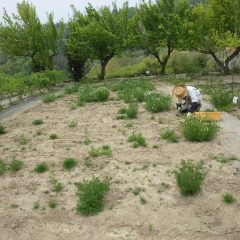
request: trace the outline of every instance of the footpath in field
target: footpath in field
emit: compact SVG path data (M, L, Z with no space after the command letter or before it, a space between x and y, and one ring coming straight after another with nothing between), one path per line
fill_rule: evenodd
M220 123L221 129L221 133L222 137L221 138L220 143L229 154L236 156L238 159L240 156L240 148L239 150L240 142L240 120L228 113L224 112L222 116L222 119ZM19 114L38 105L41 101L40 97L38 96L23 102L21 102L6 109L1 112L0 113L0 122L5 122L15 117ZM172 91L172 86L167 84L164 88L164 92L171 95ZM214 107L209 103L205 101L203 101L203 105L202 110L212 108ZM160 90L159 88L158 90L163 91L162 86Z

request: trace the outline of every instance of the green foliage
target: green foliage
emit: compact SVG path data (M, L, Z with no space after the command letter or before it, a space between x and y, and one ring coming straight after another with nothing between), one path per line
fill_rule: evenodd
M36 126L37 125L42 125L44 123L42 119L36 119L32 121L32 124Z
M218 88L218 89L213 90L210 92L211 100L214 106L219 109L224 111L230 109L232 105L232 101L233 97L231 92L225 89Z
M231 193L227 193L223 195L223 201L227 204L232 204L237 201L236 200L234 197Z
M125 81L121 81L117 83L111 85L111 89L114 91L117 91L119 98L124 100L127 103L132 102L136 102L134 101L140 102L144 101L145 97L145 93L148 91L154 90L155 88L154 84L148 81L141 79L139 80Z
M147 201L144 197L140 197L140 201L142 205L143 203L143 205L147 203Z
M167 141L168 142L173 143L177 143L178 141L178 139L175 133L175 131L168 128L166 128L162 130L161 133L161 137Z
M36 201L33 205L33 209L36 210L40 208L40 204L37 202Z
M166 96L161 94L157 92L148 92L145 97L146 105L145 103L146 110L151 112L154 113L160 112L163 111L169 110L169 109L171 105L171 98L170 96Z
M128 118L130 119L137 118L138 112L138 105L134 103L130 104L129 104L128 108L123 108L119 109L117 117L117 119L124 119Z
M110 93L109 89L108 89L105 87L94 87L90 85L89 85L82 87L80 90L80 95L78 99L79 102L103 102L108 101Z
M73 120L69 122L68 125L69 128L75 128L77 126L78 122L77 120Z
M54 133L53 133L49 135L49 139L53 140L58 139L58 135Z
M126 46L129 31L128 30L130 19L129 21L128 15L129 11L127 3L123 5L121 9L118 9L116 3L113 3L113 10L108 7L103 7L98 10L94 9L90 4L86 9L86 14L85 16L79 12L74 9L74 16L72 21L70 24L70 30L71 28L70 37L67 46L72 59L80 61L81 59L84 63L84 60L89 58L99 60L101 64L101 71L98 77L101 80L103 80L105 76L105 68L109 61L114 55L122 53Z
M221 163L226 164L224 163L228 163L235 160L239 160L235 157L233 156L227 157L223 156L219 156L215 158L217 159L216 160Z
M78 183L78 190L77 195L79 199L77 206L77 212L82 214L85 215L93 215L98 213L103 210L104 206L104 198L105 194L109 191L109 187L110 185L109 180L106 179L102 181L98 178L94 177L92 179L88 181L84 181L80 183Z
M0 123L0 135L6 133L5 127Z
M47 94L42 97L42 101L45 103L50 103L55 101L56 99L56 95L55 94L51 94L49 93Z
M199 142L204 141L209 141L213 139L217 134L219 130L219 126L218 126L217 122L213 121L204 121L194 116L190 116L190 117L185 118L181 123L182 132L185 138L191 141L195 141Z
M22 134L18 137L17 138L16 140L18 141L19 145L26 145L28 142L28 140L24 134Z
M49 207L53 209L57 207L57 202L54 200L50 200L49 203Z
M69 158L65 159L63 163L63 167L64 169L69 171L70 170L71 170L76 167L77 163L77 160L73 158Z
M89 154L92 157L97 157L102 156L111 157L112 155L112 151L110 147L111 146L105 145L104 144L101 148L97 148L91 147L91 151L90 149Z
M64 89L64 91L66 94L70 94L77 93L79 90L79 85L75 84L74 85L68 86Z
M7 167L5 163L0 159L0 176L4 174L7 169Z
M40 71L53 68L53 58L58 52L59 46L62 38L64 27L63 22L59 22L57 27L53 21L53 15L48 13L48 21L42 25L36 13L35 7L31 4L26 1L22 2L17 4L17 14L12 14L12 18L4 9L3 19L3 23L0 24L0 33L1 39L0 46L3 51L7 54L11 56L19 56L27 58L31 60L32 66L33 71Z
M35 168L34 169L35 172L40 173L44 173L45 172L49 169L47 163L46 162L42 162L42 163L37 164Z
M14 172L21 170L23 166L23 161L15 159L14 157L9 165L10 170Z
M132 142L133 143L133 147L136 148L141 146L145 147L147 146L145 138L140 134L136 134L134 133L128 137L128 142Z
M205 177L205 173L203 167L203 162L200 162L195 164L190 161L186 161L182 160L180 166L178 170L175 170L175 175L178 187L180 188L182 194L186 196L195 194L196 193L200 191L202 183L203 183Z

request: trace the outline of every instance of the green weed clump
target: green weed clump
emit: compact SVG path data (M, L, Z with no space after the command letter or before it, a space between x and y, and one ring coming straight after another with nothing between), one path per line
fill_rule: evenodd
M178 139L175 132L173 132L175 131L168 128L165 129L163 129L161 133L161 137L167 141L167 142L172 143L177 143L178 141Z
M227 111L231 110L232 108L232 101L233 97L231 92L225 89L219 89L221 88L214 90L210 92L211 100L214 106L220 110Z
M42 162L42 163L37 164L35 168L34 169L35 172L39 173L43 173L47 171L48 171L49 167L48 169L48 166L46 162Z
M200 162L195 164L190 161L186 161L182 160L180 166L178 170L175 170L175 176L177 183L178 187L179 187L182 194L186 196L190 195L194 195L196 193L200 191L203 182L206 174L205 173L203 167L203 162Z
M54 200L50 200L49 203L49 207L53 209L57 207L57 202Z
M53 94L48 93L50 94L46 94L42 97L42 101L45 103L50 103L55 101L57 97L55 96L57 95Z
M52 185L52 191L55 192L61 192L63 188L63 184L56 179L54 177L51 181Z
M64 90L65 94L70 94L77 93L79 90L79 86L77 84L73 84L75 85L67 86Z
M0 161L0 176L4 174L7 169L7 165L1 160Z
M6 130L4 126L0 123L0 135L6 133Z
M191 116L186 118L181 122L181 126L182 132L185 138L191 141L195 141L199 142L204 141L209 141L213 139L217 134L219 130L219 127L217 122L213 121L204 121L194 116Z
M36 126L38 125L42 125L43 124L43 120L41 119L36 119L32 121L32 124Z
M91 147L91 151L90 149L89 154L92 157L97 157L102 156L111 157L112 155L112 151L110 147L111 146L105 145L104 144L101 148L97 148Z
M14 157L9 165L10 170L14 172L21 170L23 166L23 161L19 160L16 160Z
M145 138L141 135L143 134L136 134L134 133L128 137L128 142L132 142L133 143L133 147L136 148L141 146L145 147L147 146Z
M98 213L104 209L104 197L105 195L109 190L110 183L108 179L106 179L102 181L98 178L93 176L92 180L82 182L77 184L78 188L77 195L79 198L79 200L77 204L77 212L82 214L85 215L93 215Z
M77 120L73 120L69 122L68 125L69 128L75 128L77 126L78 122Z
M236 200L232 194L231 193L227 193L223 195L223 201L227 204L231 204L235 202Z
M126 119L126 118L130 119L137 118L138 112L138 105L136 103L133 103L129 104L128 108L123 108L119 109L117 117L117 119Z
M75 166L76 168L77 162L77 160L73 158L68 158L66 159L65 159L63 163L63 167L64 169L70 171L68 170L72 170Z
M77 106L78 104L78 103L91 102L103 102L108 101L110 93L109 89L105 87L95 87L88 85L89 86L82 87L80 90L80 95L77 101Z
M49 135L49 139L53 140L58 139L58 135L53 133Z
M147 111L154 113L165 111L170 109L171 103L171 98L170 96L166 96L161 94L157 92L147 92L145 96L145 100L146 102L145 107Z

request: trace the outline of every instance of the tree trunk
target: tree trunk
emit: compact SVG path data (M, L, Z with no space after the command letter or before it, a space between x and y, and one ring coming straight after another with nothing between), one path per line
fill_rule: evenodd
M112 53L103 59L101 59L101 71L99 75L98 74L98 78L100 81L104 80L105 76L105 70L108 63L114 55L114 53Z
M154 56L155 56L160 65L161 69L160 74L163 75L165 74L166 66L170 57L171 54L173 50L174 49L169 46L171 45L166 46L168 47L167 55L164 58L163 56L163 60L161 60L157 51L157 50L153 53L151 54Z
M224 62L221 62L221 61L216 55L214 52L210 52L211 55L217 64L221 69L222 71L225 75L230 74L229 63L239 54L240 50L240 48L236 48L234 52L229 56L226 58Z

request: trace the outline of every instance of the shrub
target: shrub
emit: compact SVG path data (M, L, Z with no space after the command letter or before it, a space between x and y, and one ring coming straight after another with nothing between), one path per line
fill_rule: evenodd
M34 169L35 172L40 173L46 172L49 168L48 167L48 166L46 162L42 162L42 163L37 164L35 168Z
M42 101L45 103L50 103L55 101L56 100L56 96L57 95L53 94L48 93L50 94L46 94L42 97Z
M161 137L166 140L168 141L166 142L177 143L178 141L177 137L176 135L174 131L175 130L168 129L170 128L165 128L167 129L163 129L161 133Z
M32 121L32 124L36 126L37 125L42 125L43 124L43 120L41 119L36 119Z
M80 95L77 101L78 103L81 102L103 102L108 100L109 99L110 91L105 87L97 87L89 86L85 86L80 89Z
M227 204L231 204L235 202L236 200L233 196L232 194L228 193L227 193L223 195L223 201Z
M134 133L128 137L128 142L132 142L133 143L133 147L136 148L141 146L145 147L147 146L145 138L140 134L136 134Z
M63 167L64 169L69 171L70 170L74 168L77 164L77 160L73 158L68 158L66 159L65 159L63 163Z
M227 111L231 108L232 104L232 93L229 91L225 89L218 89L210 92L211 100L214 106L219 109L222 110Z
M9 167L11 171L16 171L14 172L21 170L23 166L23 161L18 160L17 161L14 157L9 165Z
M199 141L197 142L205 141L209 141L213 139L217 134L219 130L219 126L218 126L217 122L213 121L204 121L194 116L190 116L190 117L185 118L181 123L182 132L185 138L191 141Z
M131 118L137 118L138 112L138 105L136 104L129 104L128 108L126 110L126 114L127 118L133 119Z
M164 111L169 109L171 105L171 100L170 96L166 96L156 92L148 92L145 96L146 100L145 98L146 103L145 106L147 111L149 111L153 113Z
M78 212L84 215L93 215L98 213L103 210L104 206L104 198L105 194L109 191L109 187L110 185L109 180L105 179L107 180L102 181L98 178L95 177L91 179L93 180L88 181L84 181L78 184L78 190L77 194L79 198L79 200L77 206L77 212Z
M1 160L0 161L0 176L4 174L7 169L7 167L5 163Z
M182 194L187 196L188 195L192 195L200 191L202 183L203 183L205 177L205 173L203 167L203 162L200 162L195 164L190 161L186 161L182 160L180 166L179 170L175 170L175 175L178 187L179 187Z
M0 123L0 134L2 134L6 133L5 127Z

